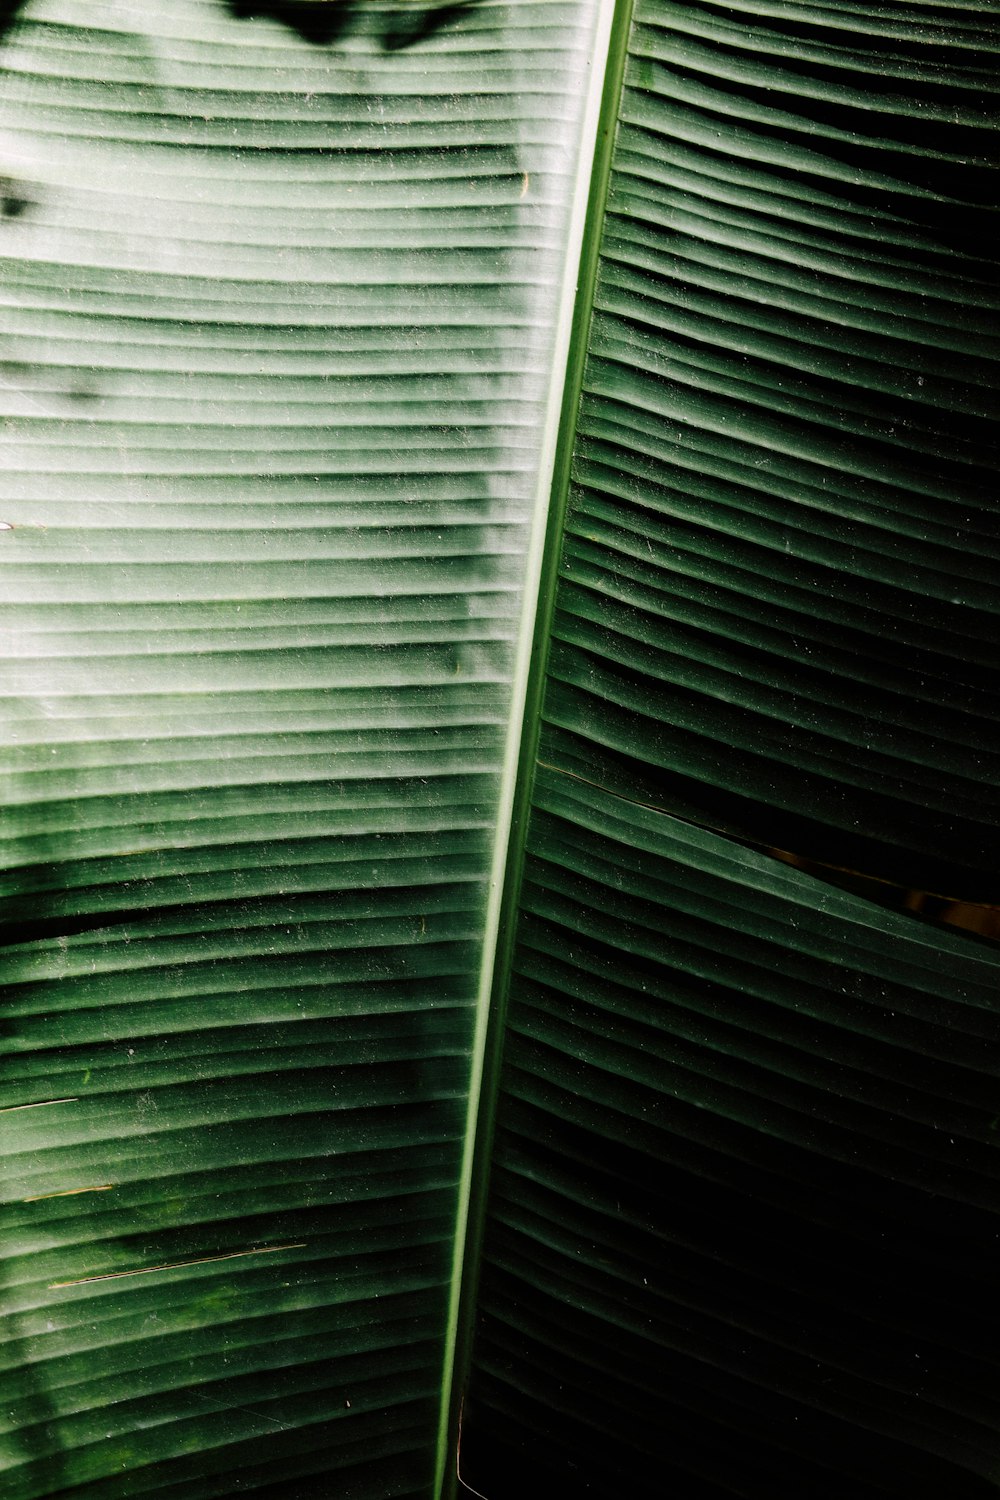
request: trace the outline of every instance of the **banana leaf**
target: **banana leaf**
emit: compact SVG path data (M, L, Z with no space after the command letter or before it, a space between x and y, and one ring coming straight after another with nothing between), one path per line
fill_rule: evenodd
M527 1482L548 1495L979 1497L1000 1483L996 1361L998 852L996 698L997 24L987 5L609 0L298 0L30 0L0 8L0 358L3 713L0 1451L4 1500L512 1496Z

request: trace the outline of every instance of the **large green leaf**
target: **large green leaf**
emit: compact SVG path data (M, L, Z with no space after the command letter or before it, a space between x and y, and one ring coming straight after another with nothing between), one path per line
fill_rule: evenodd
M320 10L176 0L165 6L35 0L5 39L0 111L7 217L0 221L3 445L4 988L3 1492L6 1499L156 1495L426 1495L432 1483L448 1369L487 906L527 559L547 448L557 321L564 286L594 6L527 3L460 7L444 16L390 6L338 7L338 47L310 47Z
M557 1495L974 1496L996 1490L996 947L946 924L996 936L996 61L1000 34L986 5L813 0L580 0L467 0L435 7L364 0L14 0L0 7L0 415L3 419L3 976L1 1458L5 1498L447 1496L457 1468L492 1500L534 1483Z
M996 17L987 6L636 2L576 429L563 435L572 481L552 627L538 643L541 740L523 771L521 822L531 821L497 998L509 1006L493 1168L474 1366L461 1444L463 1475L488 1496L511 1494L529 1468L552 1495L787 1496L985 1496L1000 1482L996 1334L998 950L925 918L997 935L997 883L997 128Z

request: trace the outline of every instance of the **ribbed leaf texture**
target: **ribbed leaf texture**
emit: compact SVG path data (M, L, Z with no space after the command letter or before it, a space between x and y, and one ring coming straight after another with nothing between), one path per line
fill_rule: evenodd
M548 1494L788 1497L985 1497L999 1485L997 985L997 916L997 449L997 14L989 5L826 3L674 4L637 0L621 107L577 437L513 973L476 1355L460 1454L466 1481L497 1500L529 1469Z
M530 508L534 496L593 6L530 1L447 7L317 6L39 0L22 8L0 54L2 530L3 983L2 1492L5 1500L141 1497L427 1495L433 1471L484 905Z

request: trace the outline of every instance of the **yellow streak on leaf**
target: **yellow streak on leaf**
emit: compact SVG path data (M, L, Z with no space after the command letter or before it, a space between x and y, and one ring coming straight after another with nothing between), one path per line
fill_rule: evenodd
M66 1196L72 1196L86 1193L107 1191L113 1189L114 1184L103 1184L58 1191L41 1195L34 1195L23 1199L23 1203L31 1203Z
M277 1246L257 1248L205 1257L183 1262L161 1264L132 1270L106 1273L49 1284L49 1289L56 1289L120 1278L135 1276L217 1262L254 1255L262 1255L300 1248L304 1248L307 1242L299 1242Z
M63 1098L47 1101L42 1101L14 1106L0 1107L0 1113L14 1112L22 1110L46 1107L73 1102L78 1102L78 1096L70 1098Z

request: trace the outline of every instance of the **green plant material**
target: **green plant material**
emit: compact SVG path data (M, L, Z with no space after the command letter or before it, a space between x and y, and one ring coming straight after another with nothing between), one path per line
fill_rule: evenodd
M996 27L984 5L688 0L512 0L438 6L326 0L35 0L0 7L0 415L4 419L2 928L4 1224L0 1256L3 1500L447 1497L455 1466L492 1500L534 1485L552 1495L967 1500L996 1491L996 947L888 908L893 902L989 933L997 892L996 715Z
M528 539L536 506L593 9L586 5L465 7L403 48L384 45L400 7L351 6L351 33L335 48L309 46L276 16L237 20L219 0L179 0L161 11L78 0L36 0L5 38L0 104L6 195L2 329L4 731L3 913L3 1432L4 1500L165 1495L425 1496L433 1483L486 909Z
M490 1498L516 1493L525 1473L548 1495L712 1497L985 1496L1000 1482L994 1272L998 1195L996 947L918 920L919 911L997 936L996 687L997 29L985 6L636 3L601 253L550 647L534 690L543 698L537 764L522 768L531 803L523 892L507 928L512 974L474 1363L462 1434L462 1476ZM865 891L834 890L807 870Z

